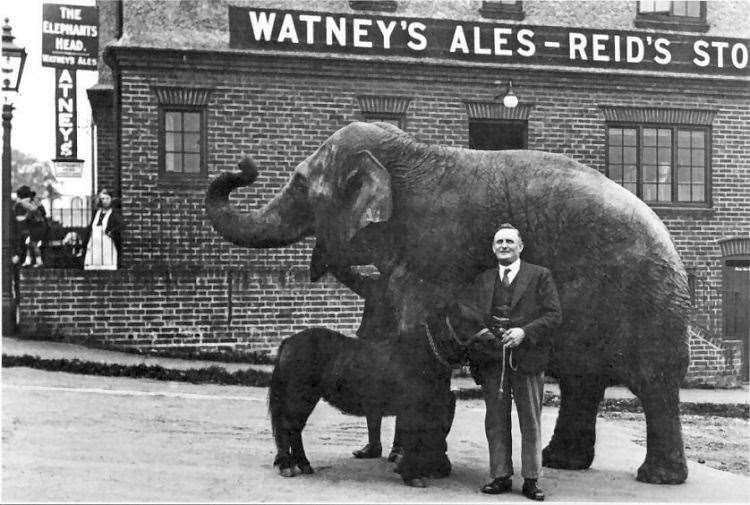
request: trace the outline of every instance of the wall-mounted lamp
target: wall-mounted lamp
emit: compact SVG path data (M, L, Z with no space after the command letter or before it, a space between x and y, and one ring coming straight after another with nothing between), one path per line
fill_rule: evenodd
M502 98L503 105L507 108L514 108L519 104L518 98L514 93L512 85L512 81L508 81L507 85L504 87L504 81L495 81L494 83L501 91L495 96L495 100Z

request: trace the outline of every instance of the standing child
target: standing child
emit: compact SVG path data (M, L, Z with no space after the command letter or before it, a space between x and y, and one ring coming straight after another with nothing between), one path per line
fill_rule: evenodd
M16 234L15 254L12 258L14 265L21 261L21 255L25 256L22 266L26 267L30 266L39 267L43 266L42 249L47 235L48 227L45 208L35 200L36 193L24 184L16 192L17 200L13 213L15 218Z

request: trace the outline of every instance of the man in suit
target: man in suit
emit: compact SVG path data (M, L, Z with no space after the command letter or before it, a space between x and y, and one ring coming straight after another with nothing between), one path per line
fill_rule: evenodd
M482 363L474 371L475 378L482 386L486 408L485 427L489 448L491 481L480 489L483 493L496 494L510 491L513 468L511 454L511 395L515 399L522 438L521 451L523 485L522 492L528 498L539 501L544 500L544 492L536 485L541 472L541 414L544 380L544 370L549 360L550 344L554 329L561 324L562 315L557 291L549 269L519 260L523 245L519 231L511 224L502 224L494 236L492 248L498 260L498 267L481 273L462 297L461 303L483 317L485 327L476 334L478 341L497 345L497 359Z

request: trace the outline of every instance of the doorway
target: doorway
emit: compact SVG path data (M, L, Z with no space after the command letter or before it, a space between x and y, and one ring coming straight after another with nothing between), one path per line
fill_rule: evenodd
M484 150L527 149L527 121L499 120L469 120L469 148L473 149Z
M739 340L743 342L742 371L742 377L744 381L750 380L750 366L748 354L750 350L750 259L726 259L724 268L723 287L724 339Z

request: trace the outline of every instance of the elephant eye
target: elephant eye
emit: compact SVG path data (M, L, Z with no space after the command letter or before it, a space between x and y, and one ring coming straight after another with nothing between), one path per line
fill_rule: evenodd
M302 175L296 172L291 182L294 189L301 192L307 192L309 188L308 179Z

